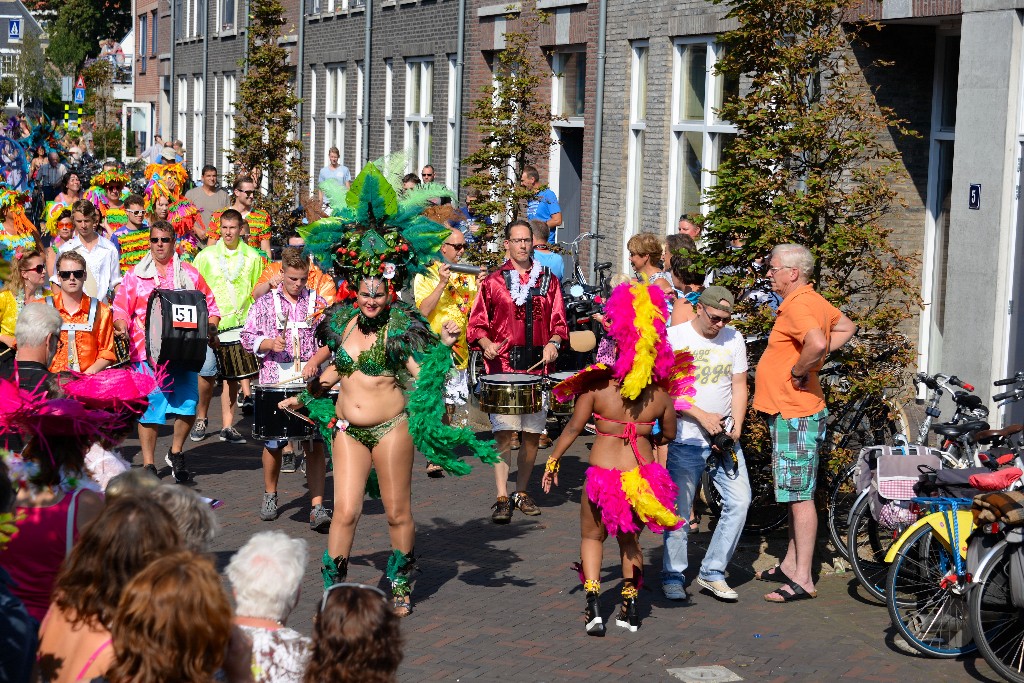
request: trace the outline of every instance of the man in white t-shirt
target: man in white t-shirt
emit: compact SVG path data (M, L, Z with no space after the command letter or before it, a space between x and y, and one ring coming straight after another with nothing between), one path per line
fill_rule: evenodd
M735 602L739 595L726 583L725 570L737 546L752 497L743 455L739 442L747 405L747 365L745 342L741 334L729 325L735 301L731 292L723 287L713 285L703 291L696 305L696 318L668 329L668 338L674 350L688 349L694 356L696 394L691 408L679 413L679 432L668 448L667 469L678 487L677 508L684 515L691 510L696 489L711 456L713 482L722 496L722 512L699 572L697 583L720 599ZM686 600L684 572L687 568L688 525L684 524L678 530L665 532L662 574L662 589L669 599ZM718 435L726 435L734 441L732 452L721 453L713 444Z

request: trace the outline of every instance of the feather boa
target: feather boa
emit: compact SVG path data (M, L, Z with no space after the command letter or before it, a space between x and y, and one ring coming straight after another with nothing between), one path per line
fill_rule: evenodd
M677 489L664 467L655 463L649 463L625 472L592 466L586 471L586 487L589 500L599 508L603 524L608 534L636 533L641 530L638 519L655 533L677 528L684 522L675 512L675 501Z
M693 404L688 398L696 395L695 384L695 368L693 355L687 350L679 350L674 352L674 361L668 379L666 388L669 394L673 397L675 410L680 411L690 408Z

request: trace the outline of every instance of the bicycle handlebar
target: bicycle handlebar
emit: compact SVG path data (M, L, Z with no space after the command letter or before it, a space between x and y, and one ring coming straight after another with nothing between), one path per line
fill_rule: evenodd
M994 395L992 398L994 401L1001 402L1012 398L1017 401L1019 398L1017 390L1006 392Z
M1001 386L1013 384L1017 381L1015 377L1007 378L997 380L992 384L995 386Z

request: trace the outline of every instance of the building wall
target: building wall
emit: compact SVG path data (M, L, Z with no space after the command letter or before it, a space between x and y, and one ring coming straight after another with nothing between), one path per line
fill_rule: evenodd
M154 131L159 132L163 113L160 106L161 84L161 75L166 75L162 69L162 63L159 55L167 50L168 43L164 43L161 39L169 38L169 32L163 30L161 25L164 20L162 15L169 13L166 2L161 3L157 0L138 0L135 9L135 31L134 98L136 102L150 103L153 108L152 122ZM144 41L142 34L143 27L141 17L145 16L145 29L146 35ZM154 41L153 23L156 20L156 41ZM145 141L143 148L149 145L152 138Z

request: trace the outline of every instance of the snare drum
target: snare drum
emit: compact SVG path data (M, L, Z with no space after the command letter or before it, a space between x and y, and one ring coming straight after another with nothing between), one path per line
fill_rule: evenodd
M481 377L480 408L483 413L505 415L525 415L540 412L544 404L544 390L541 377L522 373L509 373L505 374L489 374Z
M272 385L253 385L254 419L252 433L254 438L261 441L278 440L303 440L311 438L316 432L315 426L279 408L278 404L287 398L299 395L305 388L305 382L294 382L278 386Z
M255 355L248 352L242 347L240 340L241 327L225 330L218 334L219 346L214 351L219 376L223 379L235 380L256 376L259 372L259 361Z
M558 401L551 389L556 385L576 374L572 372L559 372L557 373L551 373L548 377L548 393L550 414L561 417L567 417L573 414L575 406L575 398L570 398L564 402Z
M130 358L130 339L126 336L114 335L114 351L116 355L116 361L109 367L116 368L120 368L128 365Z

